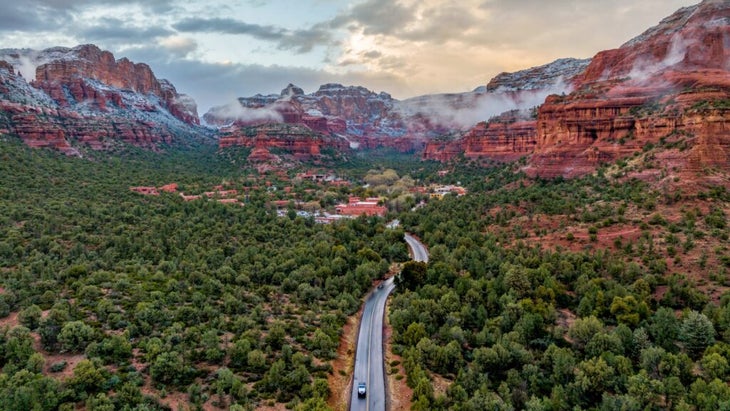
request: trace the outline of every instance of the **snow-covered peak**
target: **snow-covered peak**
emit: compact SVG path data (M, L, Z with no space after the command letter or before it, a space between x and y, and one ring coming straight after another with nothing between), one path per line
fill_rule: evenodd
M515 91L540 90L554 88L562 83L565 85L569 84L571 80L584 71L588 66L591 60L585 59L563 58L555 61L551 63L511 73L501 73L490 81L486 86L486 91L508 92Z

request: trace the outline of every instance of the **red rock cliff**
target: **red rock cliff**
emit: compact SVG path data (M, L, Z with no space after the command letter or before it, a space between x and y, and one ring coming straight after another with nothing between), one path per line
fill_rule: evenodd
M83 143L94 149L104 149L119 141L154 149L161 143L171 143L182 136L202 133L192 125L198 124L195 103L190 98L179 94L169 82L155 78L148 66L141 64L133 64L125 59L115 61L111 53L102 51L94 46L80 46L73 49L59 48L49 49L32 55L44 62L37 69L38 80L28 84L22 76L16 74L11 64L4 62L0 66L0 114L6 132L17 134L30 146L55 148L70 154L78 154L71 142ZM11 51L7 57L18 61L23 58L22 51Z
M575 74L570 82L576 90L566 96L550 96L539 109L536 121L504 121L497 119L488 123L481 123L461 138L451 142L429 142L423 155L429 159L448 160L459 154L507 161L532 153L526 172L532 175L546 177L574 177L594 171L599 165L629 156L649 145L656 145L663 141L676 141L683 150L671 148L662 152L660 160L675 168L689 171L718 168L730 172L730 46L730 2L718 0L706 0L698 5L682 9L620 48L597 53L583 73ZM530 84L529 70L513 78L521 79L521 83ZM501 87L508 75L500 75L501 80L490 83L492 88Z
M457 138L451 140L435 139L427 142L423 158L441 161L448 161L461 154L468 158L480 158L498 161L512 161L531 154L536 145L537 133L533 107L541 103L547 95L554 92L569 91L574 79L582 74L591 60L560 59L548 64L512 73L501 73L490 81L487 85L476 90L470 95L443 95L441 107L449 107L456 113L462 113L465 107L477 114L481 113L481 118L487 117L493 106L501 107L507 104L520 109L510 111L494 116L487 122L481 121ZM426 125L425 130L436 130L438 125L428 125L430 118L423 118L417 123ZM444 135L456 129L452 126L451 130L443 130ZM417 98L409 101L418 106ZM424 100L423 104L428 105L431 99Z
M120 108L126 108L121 104L123 91L130 91L142 95L154 95L161 99L163 106L174 116L187 124L199 124L199 120L194 102L189 97L179 94L169 82L157 79L149 66L143 63L134 63L125 58L117 60L110 51L103 51L94 45L82 45L66 51L60 55L55 54L52 59L36 68L36 79L32 84L37 88L44 90L61 105L67 107L75 103L92 101L101 111L106 110L108 101L112 101ZM64 91L68 90L75 101L69 102ZM98 87L94 82L100 83L107 87ZM64 49L53 49L57 52Z
M655 145L663 138L680 134L686 136L687 154L676 166L698 169L701 164L730 170L728 159L730 117L724 107L730 96L730 48L723 46L730 38L730 4L724 1L707 0L698 5L680 10L640 36L618 49L599 53L579 79L578 90L565 97L552 96L539 109L537 128L537 147L527 170L529 174L547 177L561 176L572 177L593 171L598 165L628 156L650 143Z
M221 130L222 135L219 140L219 148L225 148L239 146L253 148L248 160L253 161L267 161L273 158L270 149L274 148L282 150L299 160L304 160L318 157L324 148L333 148L339 151L349 150L348 142L339 138L312 132L309 128L300 126L280 124L266 124L261 126L247 127L232 126Z
M532 154L537 143L537 136L536 121L525 117L525 113L517 111L509 111L486 122L481 122L459 138L452 141L445 141L431 140L426 145L423 157L427 159L441 161L448 161L461 154L470 159L487 159L502 162L514 161L522 157Z

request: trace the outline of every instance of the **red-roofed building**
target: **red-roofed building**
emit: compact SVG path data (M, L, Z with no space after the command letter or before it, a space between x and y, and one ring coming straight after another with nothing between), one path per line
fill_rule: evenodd
M340 204L335 207L337 214L349 216L357 216L364 215L371 216L376 215L381 217L385 215L388 209L384 206L378 205L380 198L367 198L364 202L358 197L350 197L347 204Z

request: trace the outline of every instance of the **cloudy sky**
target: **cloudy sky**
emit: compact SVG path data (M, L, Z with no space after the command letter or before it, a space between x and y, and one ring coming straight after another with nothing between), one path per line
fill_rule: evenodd
M277 93L291 82L312 93L323 83L336 82L348 85L363 85L377 92L386 91L400 99L428 93L468 91L486 83L496 74L544 64L562 57L587 58L604 49L615 48L682 7L695 4L698 0L295 0L25 0L0 2L0 48L43 48L93 43L122 57L149 64L158 77L170 79L180 91L196 98L202 115L211 106L226 103L238 96Z

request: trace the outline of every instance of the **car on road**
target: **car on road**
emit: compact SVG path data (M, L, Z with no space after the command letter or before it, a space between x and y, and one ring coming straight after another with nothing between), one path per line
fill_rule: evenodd
M357 391L358 397L362 398L366 397L366 383L364 382L359 382L357 387Z

